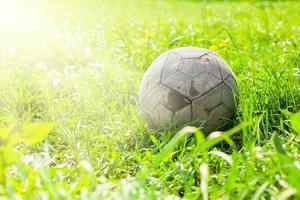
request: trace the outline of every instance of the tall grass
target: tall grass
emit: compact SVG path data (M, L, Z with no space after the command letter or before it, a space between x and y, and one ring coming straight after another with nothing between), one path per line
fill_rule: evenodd
M55 128L42 143L31 145L20 143L14 146L20 158L13 163L5 173L5 183L0 186L0 194L10 199L165 199L177 199L183 197L187 199L298 199L300 194L299 163L299 114L294 115L300 108L300 15L300 4L296 2L250 2L146 1L131 0L127 1L33 1L26 2L26 9L30 10L29 16L17 19L18 23L0 20L0 123L3 128L12 127L18 132L26 124L55 123ZM161 53L171 48L191 45L212 49L225 59L236 74L240 91L240 106L234 122L234 128L222 134L216 132L206 137L196 128L188 127L182 130L156 131L148 129L137 108L137 93L142 75L150 63ZM4 140L1 132L1 146Z

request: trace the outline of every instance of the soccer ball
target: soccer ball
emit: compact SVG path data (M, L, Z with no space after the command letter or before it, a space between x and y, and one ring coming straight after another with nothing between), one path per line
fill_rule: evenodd
M182 47L176 49L170 50L159 56L149 67L143 76L138 96L138 103L150 127L156 129L166 129L171 127L172 125L181 126L189 123L194 125L201 126L203 131L206 133L224 128L235 116L237 108L237 102L238 88L235 76L226 62L213 52L206 49L194 47Z

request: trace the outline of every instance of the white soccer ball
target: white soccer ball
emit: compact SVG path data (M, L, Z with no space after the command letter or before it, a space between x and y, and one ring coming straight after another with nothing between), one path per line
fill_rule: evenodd
M203 131L206 133L217 130L221 130L226 124L232 120L236 113L237 107L237 103L238 88L235 76L226 62L213 52L206 49L194 47L183 47L167 51L159 56L148 68L143 77L140 88L138 98L140 107L150 128L160 129L161 128L166 129L173 125L181 126L189 123L194 125L201 126Z

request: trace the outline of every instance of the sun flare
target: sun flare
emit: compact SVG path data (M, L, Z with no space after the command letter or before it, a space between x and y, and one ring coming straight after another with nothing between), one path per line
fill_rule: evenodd
M0 0L0 29L2 33L16 34L20 34L24 32L32 32L37 31L43 26L48 26L47 21L45 17L47 12L43 9L42 2L34 1L7 0Z
M32 13L30 11L29 7L24 4L24 2L14 0L10 1L4 0L0 0L0 19L1 23L8 25L14 25L21 24L26 20L27 20L32 17Z

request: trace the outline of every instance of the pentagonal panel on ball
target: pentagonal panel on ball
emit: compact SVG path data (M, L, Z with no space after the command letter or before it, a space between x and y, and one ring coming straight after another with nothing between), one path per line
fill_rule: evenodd
M172 111L177 111L186 106L190 104L190 101L183 95L178 92L163 85L159 85L159 89L160 103Z
M197 120L197 119L202 121L206 121L208 118L208 114L205 108L201 99L197 99L192 101L192 120Z
M204 67L198 59L184 59L182 65L180 65L179 70L183 73L190 77L190 78L194 78L205 72L205 68Z
M156 128L157 126L156 121L155 123L153 113L146 110L142 108L141 107L142 115L148 124L150 128Z
M146 71L144 76L149 76L149 75L153 77L158 80L162 79L161 78L161 74L164 64L166 61L169 55L169 52L167 52L162 54L158 57L158 58L154 60L154 62L150 65Z
M166 60L162 69L161 75L161 79L165 79L167 78L178 71L178 69L181 63L181 58L175 54L169 53L169 54Z
M158 129L159 128L165 128L172 124L173 112L164 106L165 105L160 104L155 108L154 113L154 118Z
M145 95L146 95L160 82L156 79L152 77L154 76L148 75L150 76L144 76L142 80L138 95L139 99L143 99Z
M160 101L159 94L159 86L157 85L152 89L143 97L139 99L139 104L142 109L148 111L148 112L152 112L156 106L157 106Z
M209 114L207 123L205 124L204 125L203 131L206 133L209 133L213 131L219 130L230 122L233 116L232 116L233 114L229 112L228 111L224 106L223 103L212 110Z
M162 84L176 91L177 91L183 95L186 95L188 89L189 89L187 85L185 84L187 83L191 80L190 79L187 75L183 74L180 72L176 72L176 73L166 79L161 81Z
M210 74L206 73L205 73L195 78L190 81L190 87L186 95L194 99L201 96L210 91L217 86L223 82Z
M225 87L222 83L215 88L209 91L209 92L202 96L198 99L197 99L202 106L208 113L216 107L223 103L223 91Z
M199 58L205 54L209 53L209 51L205 49L194 47L180 47L182 48L178 48L171 51L173 52L181 57L185 59L188 58Z
M224 80L228 78L229 76L233 76L234 78L234 75L231 69L227 63L221 58L219 56L219 59L217 60L221 73L222 79Z
M175 121L177 126L180 126L185 124L191 121L192 119L192 106L190 105L187 106L179 110L175 113L174 118Z
M211 53L209 54L207 54L200 58L200 62L205 66L206 72L218 79L222 79L220 72L220 70L219 65L217 61L220 58L215 55L216 54Z
M234 81L232 80L227 80L230 81L229 84L230 85L229 87L226 83L226 86L223 92L223 102L227 109L230 111L235 113L236 109L237 109L238 99L238 91Z
M234 76L231 75L227 77L228 78L224 80L224 83L236 94L238 93L238 89L236 81L234 77Z

